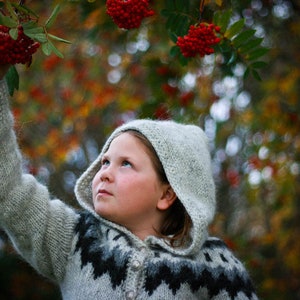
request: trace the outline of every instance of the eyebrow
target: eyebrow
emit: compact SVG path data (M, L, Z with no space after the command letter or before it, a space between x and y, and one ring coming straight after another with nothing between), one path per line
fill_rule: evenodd
M134 157L127 155L121 155L117 157L119 158L117 159L124 160L130 160ZM101 159L101 161L104 159L109 159L112 157L106 154L104 154Z

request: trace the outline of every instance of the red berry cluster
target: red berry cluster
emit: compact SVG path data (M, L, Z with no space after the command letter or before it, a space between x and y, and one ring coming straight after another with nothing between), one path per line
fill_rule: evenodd
M154 15L154 11L149 8L149 0L107 0L106 5L107 10L107 14L110 15L113 20L119 28L128 29L136 28L140 27L142 20L147 17Z
M186 57L195 57L198 53L201 57L214 53L214 48L210 47L220 42L220 38L216 36L216 33L220 32L220 27L213 24L200 23L199 25L191 25L189 29L188 34L182 37L178 37L176 45L180 48L182 54Z
M9 64L13 65L21 63L22 64L30 64L32 60L32 56L37 50L40 45L39 43L34 41L30 38L24 34L22 26L18 26L18 36L16 40L11 37L9 33L10 28L0 24L0 65Z

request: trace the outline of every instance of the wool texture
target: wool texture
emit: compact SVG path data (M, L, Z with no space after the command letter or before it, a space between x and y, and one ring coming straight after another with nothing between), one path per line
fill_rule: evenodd
M93 212L93 208L91 190L90 186L93 179L100 167L103 154L106 152L111 142L119 133L134 130L143 134L150 142L154 148L162 164L169 182L190 216L192 220L193 224L192 242L189 247L181 250L177 249L176 252L181 251L183 255L188 255L195 251L202 245L207 237L207 226L212 221L215 211L215 189L211 167L211 162L207 138L203 131L198 126L181 124L170 121L138 120L134 120L116 129L107 140L99 156L81 177L78 181L75 190L78 199L82 206ZM166 248L166 244L157 238L156 242ZM169 246L168 251L174 252L173 248Z
M212 176L209 151L206 137L202 130L196 126L179 124L169 121L136 120L122 126L115 130L105 144L99 156L79 179L76 185L76 195L83 210L75 210L60 200L51 198L47 188L39 183L33 176L22 173L22 157L13 128L13 118L9 108L9 99L6 84L3 79L0 83L0 225L7 233L17 251L41 274L57 283L61 290L62 298L67 300L114 299L162 299L166 300L203 299L221 300L226 299L258 299L247 270L222 240L208 236L207 226L213 219L215 211L215 189ZM101 158L118 132L129 130L138 130L149 139L162 163L170 183L192 220L193 226L190 243L180 248L173 248L161 238L150 236L143 241L124 227L104 219L94 212L91 195L91 181L98 170Z

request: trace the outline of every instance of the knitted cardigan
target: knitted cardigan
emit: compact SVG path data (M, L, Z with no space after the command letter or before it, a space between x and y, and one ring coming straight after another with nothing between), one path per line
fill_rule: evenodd
M186 252L182 249L172 251L156 238L150 237L142 241L125 228L104 219L89 210L78 211L68 206L58 199L51 199L47 188L39 183L32 175L22 173L22 159L13 129L13 118L9 109L7 86L3 79L0 83L0 225L8 234L16 250L41 274L57 283L60 287L63 299L71 300L108 299L181 299L216 299L257 299L249 275L242 264L220 239L207 237L190 252Z

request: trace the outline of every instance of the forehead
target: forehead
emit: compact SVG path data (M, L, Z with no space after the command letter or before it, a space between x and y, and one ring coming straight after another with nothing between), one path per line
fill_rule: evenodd
M119 134L112 140L105 153L118 150L121 151L132 151L137 152L139 151L146 152L147 148L139 138L129 132L122 132Z

